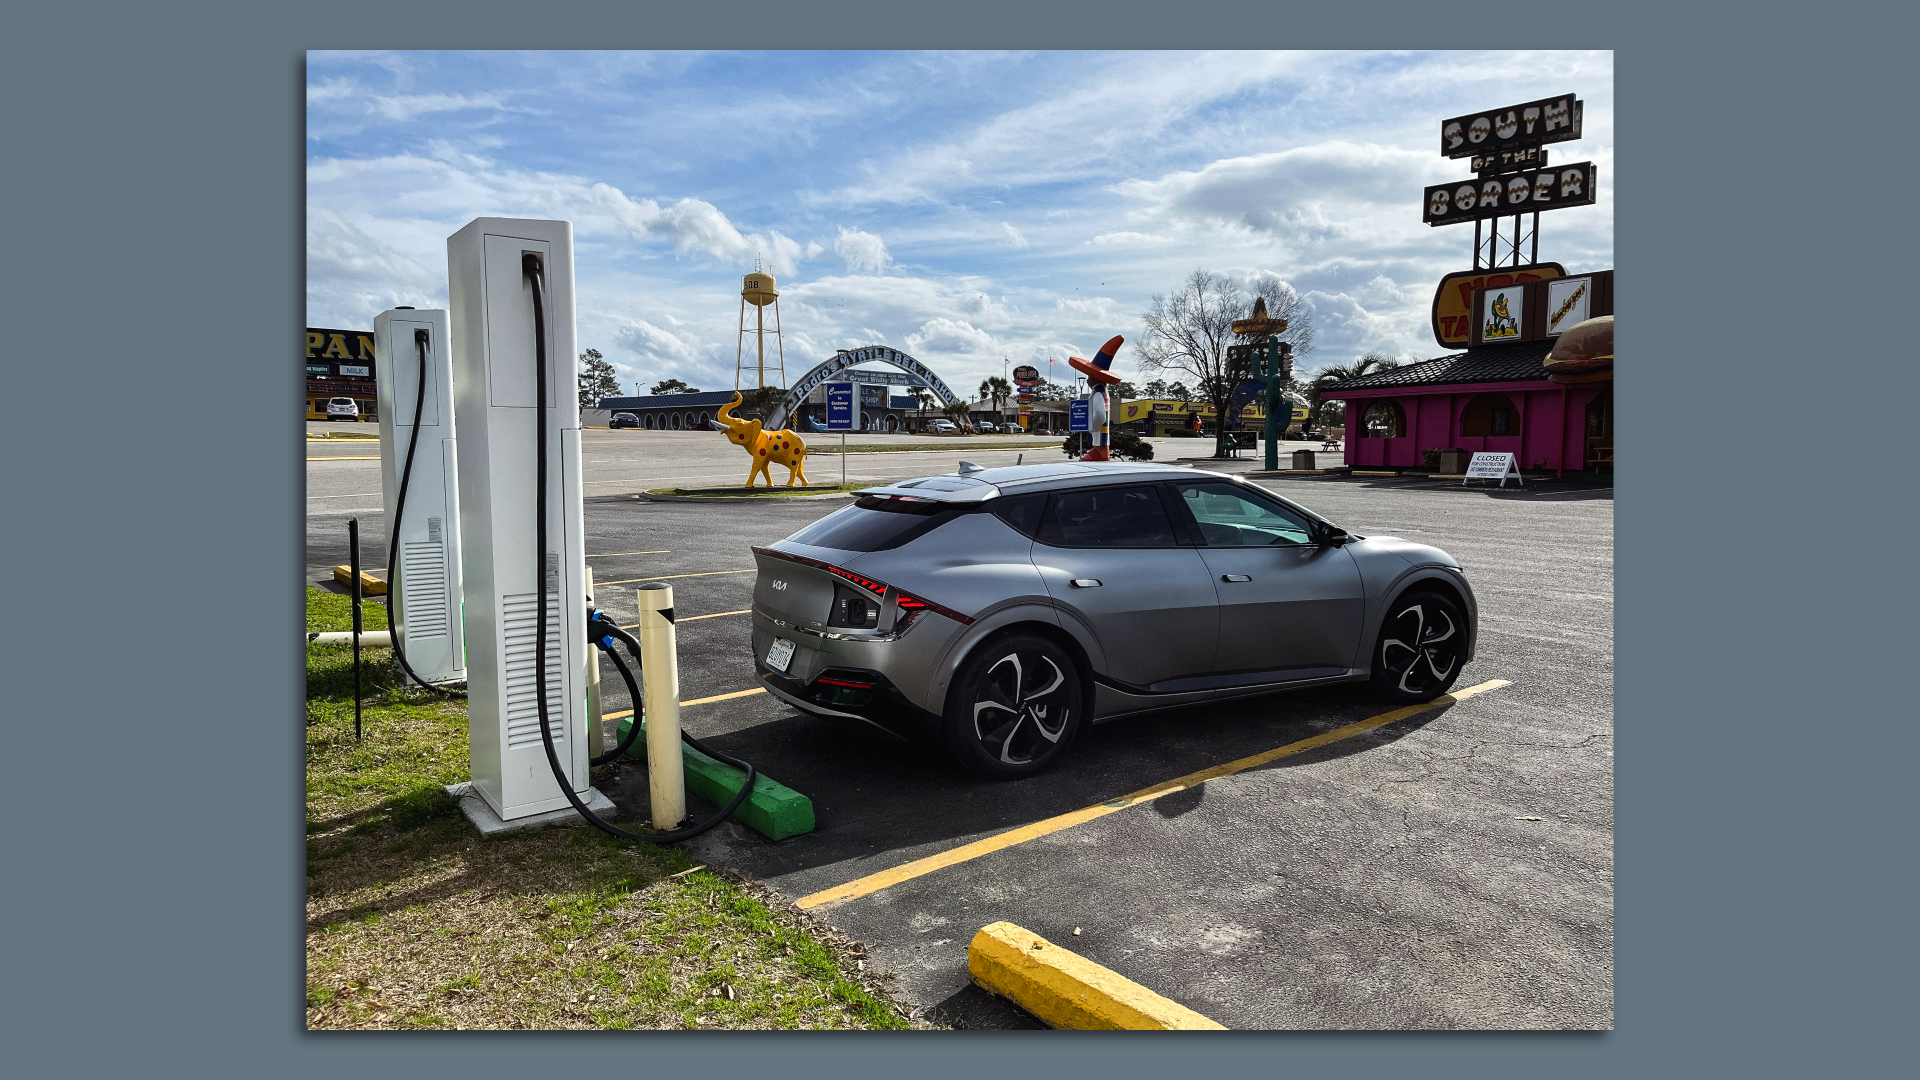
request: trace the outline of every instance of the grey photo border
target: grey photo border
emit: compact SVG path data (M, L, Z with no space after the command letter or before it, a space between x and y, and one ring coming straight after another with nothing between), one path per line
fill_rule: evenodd
M1821 360L1912 385L1910 350L1888 318L1836 335L1758 319L1751 335L1709 331L1690 312L1753 302L1723 274L1692 278L1703 296L1683 312L1657 303L1662 266L1871 267L1876 232L1782 217L1775 193L1822 160L1807 151L1707 204L1663 198L1648 166L1820 124L1836 145L1910 158L1874 142L1876 119L1840 101L1903 101L1897 34L1861 28L1877 9L1853 3L1729 22L1721 9L1627 0L1486 22L1404 0L1333 9L1229 1L1177 6L763 4L706 7L585 0L527 4L343 1L299 8L235 4L41 6L12 13L5 68L17 148L7 185L20 233L7 274L22 384L34 399L11 416L14 598L8 988L9 1061L24 1074L120 1075L171 1067L217 1075L394 1075L424 1068L490 1076L584 1067L950 1073L979 1068L1145 1075L1212 1069L1426 1076L1802 1075L1872 1065L1904 1015L1892 932L1910 923L1911 841L1891 839L1913 726L1875 665L1894 656L1889 591L1858 568L1910 517L1892 424L1845 435L1850 469L1776 440L1729 461L1755 417L1794 423L1793 398L1822 393ZM661 1035L633 1043L612 1035L307 1033L303 1027L301 914L300 658L284 633L301 611L302 451L280 412L257 403L300 396L278 344L303 323L303 58L308 48L816 47L821 48L1200 48L1253 40L1279 47L1515 48L1574 42L1616 48L1618 250L1628 339L1663 343L1662 362L1628 360L1620 430L1626 453L1617 510L1617 1028L1605 1033L1252 1033L1158 1040L986 1033L943 1036ZM76 388L136 385L155 370L198 373L200 416L172 425L119 415ZM1863 311L1908 308L1886 276L1848 279ZM1715 123L1656 123L1680 102ZM1804 629L1769 639L1770 620ZM193 487L170 471L193 461Z

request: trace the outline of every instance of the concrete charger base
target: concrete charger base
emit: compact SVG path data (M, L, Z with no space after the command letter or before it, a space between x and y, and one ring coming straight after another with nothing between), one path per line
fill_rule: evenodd
M469 781L446 786L444 790L458 801L462 812L484 837L544 827L550 825L578 826L587 823L571 806L505 821L498 817L480 794L474 791ZM591 786L581 797L590 810L604 819L617 814L617 808L611 800Z

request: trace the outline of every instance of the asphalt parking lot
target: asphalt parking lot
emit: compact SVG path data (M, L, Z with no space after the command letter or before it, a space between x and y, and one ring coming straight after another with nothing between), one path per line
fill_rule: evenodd
M773 541L845 503L782 500L748 506L642 502L617 483L586 501L587 546L599 604L625 624L638 619L632 588L656 579L675 585L683 701L750 692L685 709L686 728L815 800L817 832L774 845L732 823L693 843L695 857L757 877L868 943L874 965L896 973L900 995L935 1018L972 1027L1031 1026L1031 1019L969 986L965 947L977 928L1001 918L1024 926L1233 1028L1603 1029L1612 1026L1612 489L1535 483L1522 493L1414 481L1274 480L1269 485L1362 535L1394 534L1444 547L1464 563L1483 609L1479 652L1457 687L1504 683L1468 699L1130 806L1103 805L1165 781L1332 732L1392 709L1361 686L1330 688L1114 721L1086 731L1069 759L1038 777L1007 784L961 775L934 752L798 713L756 689L746 615L754 579L748 546ZM309 580L345 559L343 516L360 514L370 567L381 564L377 461L309 464ZM731 455L614 443L623 433L588 433L588 480L693 475L739 473ZM819 901L838 887L1025 827L1036 836L848 898ZM965 455L889 455L850 462L856 480L948 470L957 456L1000 463L972 444ZM645 772L628 765L606 790L616 801L645 813ZM610 665L603 684L607 712L630 707ZM1101 815L1061 827L1035 825L1095 805ZM371 505L332 496L357 483Z

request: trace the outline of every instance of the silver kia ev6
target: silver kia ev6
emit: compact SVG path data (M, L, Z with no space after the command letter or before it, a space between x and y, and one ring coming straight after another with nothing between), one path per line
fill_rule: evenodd
M758 569L752 617L756 667L771 693L808 713L863 721L898 736L940 741L960 764L987 775L1016 778L1039 770L1066 750L1083 725L1142 711L1368 678L1389 700L1417 704L1444 694L1474 654L1478 608L1459 564L1442 550L1390 537L1360 537L1257 485L1224 475L1161 464L1067 463L985 469L962 462L959 471L867 489L850 505L755 553Z

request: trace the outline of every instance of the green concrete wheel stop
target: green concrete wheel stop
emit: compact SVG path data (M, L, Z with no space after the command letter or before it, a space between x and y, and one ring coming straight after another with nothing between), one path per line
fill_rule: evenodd
M761 773L757 777L754 789L732 816L754 830L775 841L811 832L815 827L815 817L810 798L783 785ZM738 793L745 774L740 770L716 760L683 742L682 747L686 791L722 808ZM646 760L646 739L643 720L642 733L628 750L627 756L642 761ZM625 739L633 721L630 715L619 722L618 739Z

